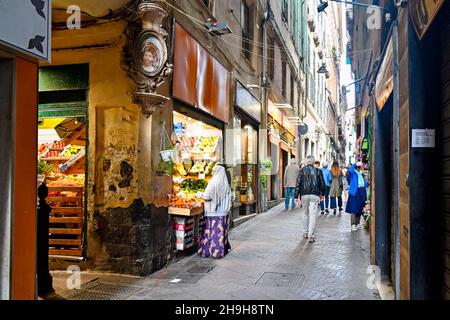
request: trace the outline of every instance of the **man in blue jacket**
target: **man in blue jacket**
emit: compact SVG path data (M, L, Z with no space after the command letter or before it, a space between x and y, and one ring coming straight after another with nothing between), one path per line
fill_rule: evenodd
M322 164L322 172L326 187L325 198L320 202L321 212L322 216L326 211L327 215L329 212L328 208L329 206L329 195L332 179L331 172L328 168L328 164L325 160Z

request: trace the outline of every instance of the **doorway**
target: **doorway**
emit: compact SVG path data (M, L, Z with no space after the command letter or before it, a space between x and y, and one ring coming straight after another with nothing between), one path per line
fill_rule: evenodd
M49 256L53 259L62 259L71 258L79 261L86 257L87 192L87 164L88 127L87 98L89 65L82 64L40 68L39 73L38 143L38 183L45 181L49 192L47 202L52 208L49 219Z

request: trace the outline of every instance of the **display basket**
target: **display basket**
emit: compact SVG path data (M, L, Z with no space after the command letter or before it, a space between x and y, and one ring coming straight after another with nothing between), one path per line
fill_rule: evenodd
M164 150L160 151L161 158L162 158L164 162L174 161L175 159L175 155L176 151L174 150Z

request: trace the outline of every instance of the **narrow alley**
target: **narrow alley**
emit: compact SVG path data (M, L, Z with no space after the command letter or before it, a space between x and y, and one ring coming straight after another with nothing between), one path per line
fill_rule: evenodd
M59 291L66 287L67 272L63 271L52 272L56 292L66 299L81 300L155 300L195 300L199 299L228 300L244 299L249 300L294 299L371 300L380 299L377 290L368 289L367 282L369 275L365 273L369 264L369 234L367 230L350 231L350 215L344 213L340 215L319 215L317 225L317 241L312 244L302 238L301 209L283 211L283 205L279 205L266 213L258 215L251 223L245 223L231 230L230 239L232 250L225 258L217 260L201 258L195 255L180 260L146 278L100 273L81 273L82 280L81 290L71 290Z

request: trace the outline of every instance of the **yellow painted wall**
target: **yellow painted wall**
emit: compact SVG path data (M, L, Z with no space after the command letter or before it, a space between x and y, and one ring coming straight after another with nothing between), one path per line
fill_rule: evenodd
M133 104L128 94L136 89L132 80L128 78L121 66L121 56L125 38L123 32L126 25L122 22L113 22L102 25L84 28L80 30L74 30L54 31L52 41L52 65L78 64L89 63L89 93L88 97L89 127L88 176L89 212L96 210L103 211L109 208L126 208L131 206L133 200L137 198L137 179L136 164L138 136L138 126L140 114L139 107ZM127 161L135 170L130 186L121 188L119 185L122 180L120 169L121 161ZM108 47L92 47L106 44L113 44ZM91 46L91 48L79 48L84 46Z

